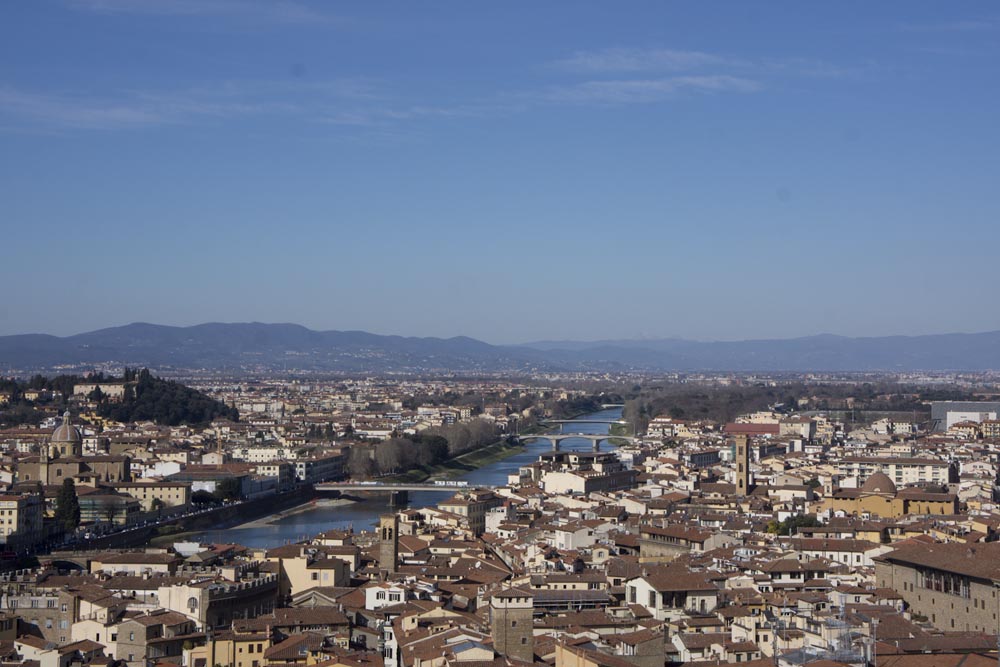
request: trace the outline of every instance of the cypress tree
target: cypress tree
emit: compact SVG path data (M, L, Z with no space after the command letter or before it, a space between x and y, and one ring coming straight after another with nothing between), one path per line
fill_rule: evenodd
M55 518L58 524L67 532L72 532L80 525L81 515L79 501L77 496L73 479L69 477L65 478L56 500L56 505Z

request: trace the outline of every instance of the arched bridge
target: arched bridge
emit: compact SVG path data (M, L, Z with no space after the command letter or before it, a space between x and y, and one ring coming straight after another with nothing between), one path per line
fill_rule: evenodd
M471 485L462 482L426 483L392 483L370 482L333 482L316 484L315 489L319 492L366 492L387 493L390 497L389 506L404 505L408 503L410 492L425 491L448 493L454 493L458 491L479 490L493 490L499 488L498 486L481 484Z
M476 485L455 483L446 484L424 483L392 483L372 482L368 483L360 482L330 482L316 484L315 488L319 491L347 491L360 492L365 491L376 492L413 491L428 491L451 492L466 490L494 490L500 487L494 485L474 484Z
M39 562L42 567L50 567L54 569L66 571L73 570L88 572L91 557L77 553L59 552L54 552L46 556L39 557Z
M77 570L88 572L91 561L100 561L101 555L131 553L130 549L103 549L99 551L83 549L85 550L55 550L47 554L38 556L39 563L44 567L50 567L60 570Z
M526 435L519 436L520 441L535 440L549 440L552 444L553 451L559 451L562 440L573 438L585 439L590 440L594 451L599 451L601 442L612 440L620 440L625 441L631 444L638 442L638 438L631 436L623 436L608 434L563 433L546 433L548 434Z
M561 425L568 424L597 424L620 425L628 425L629 421L618 419L563 419L550 419L541 421L544 424L557 424Z

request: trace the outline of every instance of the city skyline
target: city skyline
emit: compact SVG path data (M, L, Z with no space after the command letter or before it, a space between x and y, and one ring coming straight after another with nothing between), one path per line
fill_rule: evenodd
M1000 330L992 308L992 248L1000 238L995 197L998 18L988 3L803 6L792 3L719 9L640 3L627 13L589 4L411 7L340 6L303 2L72 0L5 6L0 30L0 217L6 222L3 279L9 289L0 335L40 332L63 336L138 321L184 326L206 322L296 322L317 330L340 329L412 336L469 336L489 342L680 338L699 340L779 339L826 333L850 337Z

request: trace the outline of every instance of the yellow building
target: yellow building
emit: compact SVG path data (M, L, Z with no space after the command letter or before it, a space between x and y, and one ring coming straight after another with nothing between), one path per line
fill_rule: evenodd
M883 473L877 472L868 477L860 489L839 489L818 504L816 509L843 513L855 516L867 514L884 518L899 518L909 515L952 515L958 513L959 505L957 496L953 494L930 492L916 488L909 488L898 491L891 479Z
M947 430L950 432L965 437L975 439L980 437L980 425L978 422L970 421L963 421L954 424Z
M120 482L109 485L117 491L127 494L139 501L144 511L150 511L161 508L185 507L191 503L191 485L187 482Z
M249 632L234 630L224 630L213 634L205 645L194 648L187 652L185 664L195 667L213 667L217 665L224 667L259 667L264 664L264 652L272 646L270 636L265 632Z
M984 438L1000 438L1000 420L985 420L980 425L981 433Z

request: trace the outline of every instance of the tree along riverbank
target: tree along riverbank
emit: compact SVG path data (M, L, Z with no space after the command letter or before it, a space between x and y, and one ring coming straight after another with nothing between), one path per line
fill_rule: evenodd
M385 477L380 479L389 482L423 482L432 478L437 479L446 479L458 476L462 474L505 459L523 450L524 446L520 444L511 444L505 439L458 456L445 462L436 465L416 468L404 473Z
M430 466L421 466L406 472L381 478L388 482L422 482L432 479L449 479L505 459L524 451L524 445L519 443L515 444L510 442L510 436L506 436L500 440L465 453L447 461ZM538 435L560 429L546 428L540 425L535 425L524 430L519 436ZM565 418L570 419L584 418L593 412L581 412Z

